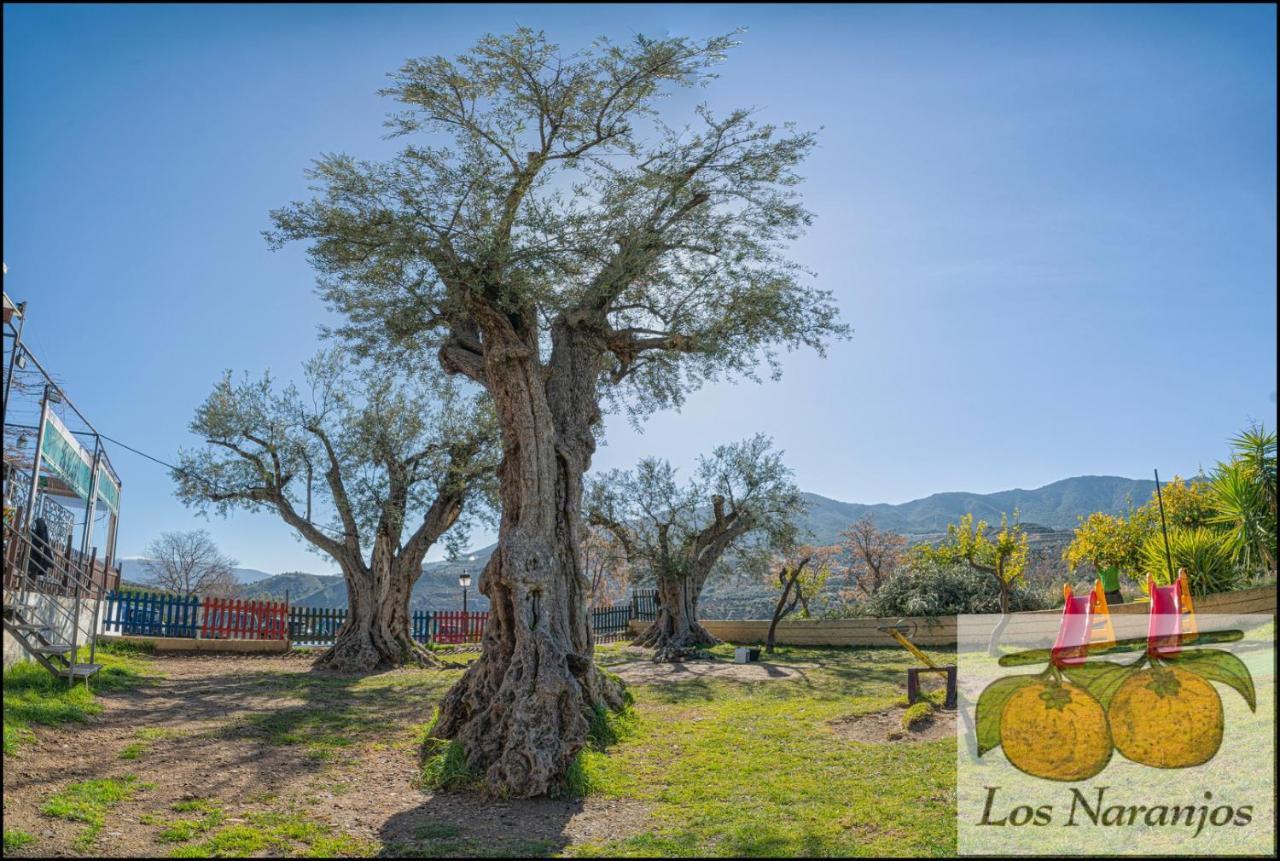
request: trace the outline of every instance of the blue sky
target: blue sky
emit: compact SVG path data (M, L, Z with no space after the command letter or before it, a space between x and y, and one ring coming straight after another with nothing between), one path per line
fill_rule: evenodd
M945 490L991 491L1040 485L1071 475L1187 472L1225 455L1225 439L1252 419L1276 423L1276 24L1274 7L409 6L4 6L4 289L29 304L28 342L103 432L165 459L194 440L185 431L192 412L224 367L295 375L326 317L300 246L272 253L261 238L269 209L306 195L305 166L323 151L375 158L394 151L380 124L391 104L374 93L406 57L463 52L482 33L529 24L572 49L599 35L705 35L748 28L705 98L716 109L755 105L766 119L822 129L804 192L817 222L794 252L836 296L855 336L821 360L808 352L788 357L782 383L719 385L694 394L681 412L657 415L639 435L614 416L594 466L605 470L656 453L684 466L714 445L762 430L774 436L804 489L851 502L900 502ZM205 526L244 565L270 570L332 571L267 514L201 522L175 500L165 470L117 448L111 455L124 480L120 553L134 556L162 530Z

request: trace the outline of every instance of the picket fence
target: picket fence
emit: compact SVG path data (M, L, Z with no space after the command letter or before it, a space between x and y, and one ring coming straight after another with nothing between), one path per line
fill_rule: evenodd
M347 609L292 606L285 602L260 601L177 595L171 593L117 590L108 592L102 632L121 635L214 639L289 640L296 645L317 646L333 643L346 617ZM418 610L411 615L411 637L422 644L463 645L480 643L489 612L434 611ZM631 620L655 618L656 604L654 593L637 593L627 602L590 609L590 620L596 640L603 642L629 637Z

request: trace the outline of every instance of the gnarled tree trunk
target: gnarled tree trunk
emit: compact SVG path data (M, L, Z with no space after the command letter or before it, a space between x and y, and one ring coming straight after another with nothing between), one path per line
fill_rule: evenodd
M392 554L380 549L381 540L375 546L371 567L344 565L348 596L348 613L332 645L315 663L342 672L363 672L412 664L423 666L438 666L439 662L430 651L412 639L409 612L410 593L417 576Z
M705 629L697 620L697 604L705 578L694 575L681 577L660 577L657 582L659 603L654 621L633 641L633 645L655 648L653 660L657 662L679 661L696 656L701 647L717 644L721 641Z
M545 369L537 360L536 328L522 331L505 316L500 320L489 317L484 324L486 376L502 429L504 450L499 476L502 511L497 548L482 574L480 589L491 605L481 656L447 694L440 708L435 735L462 743L469 768L483 774L490 792L516 798L560 793L568 767L585 742L594 710L622 708L623 689L595 666L587 608L589 585L578 557L582 480L595 447L591 427L598 419L595 354L564 326L557 327L551 360Z

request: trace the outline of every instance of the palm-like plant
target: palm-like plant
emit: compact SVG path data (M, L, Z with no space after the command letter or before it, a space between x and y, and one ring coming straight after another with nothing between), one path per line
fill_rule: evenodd
M1266 571L1274 575L1276 569L1277 515L1276 495L1277 435L1261 426L1254 426L1231 439L1233 455L1230 461L1218 464L1210 488L1216 512L1209 522L1225 529L1227 541L1236 562L1248 572Z
M1169 549L1173 571L1183 567L1188 573L1192 595L1200 595L1230 591L1238 586L1240 579L1240 569L1233 558L1232 550L1225 536L1208 528L1171 528L1168 533ZM1168 585L1171 581L1163 536L1158 532L1148 538L1142 549L1142 574L1151 576L1157 584Z

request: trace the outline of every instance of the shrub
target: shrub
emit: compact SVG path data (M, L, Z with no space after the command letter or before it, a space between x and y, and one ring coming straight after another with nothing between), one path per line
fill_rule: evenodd
M917 562L908 569L900 569L884 582L878 592L860 606L861 615L886 617L899 616L941 616L963 614L1000 612L999 589L990 575L976 571L966 565ZM1010 595L1010 610L1015 611L1044 609L1047 605L1042 595L1025 587L1015 586Z
M1238 588L1243 578L1236 564L1228 536L1206 528L1171 528L1168 534L1170 555L1174 572L1181 568L1186 568L1193 596L1228 591ZM1158 532L1148 538L1143 546L1142 571L1144 578L1149 575L1159 584L1166 585L1171 581L1163 536Z

